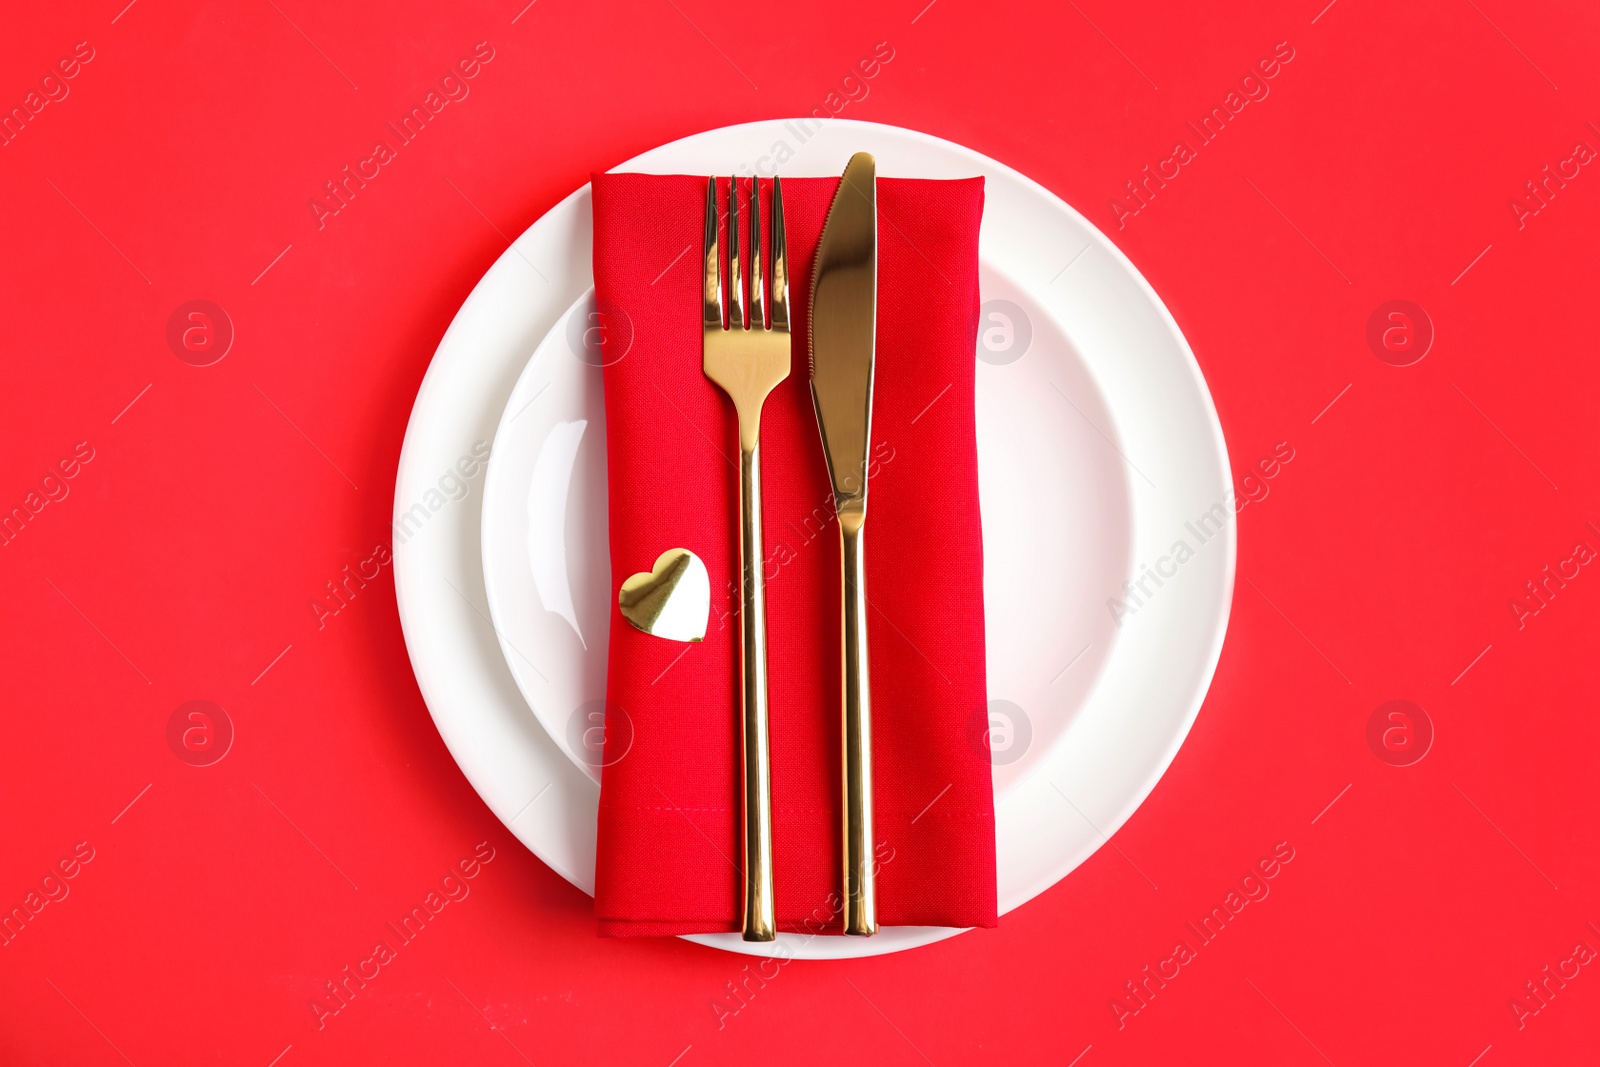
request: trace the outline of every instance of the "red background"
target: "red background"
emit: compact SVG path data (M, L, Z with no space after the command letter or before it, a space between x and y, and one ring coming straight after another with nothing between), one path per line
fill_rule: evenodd
M18 907L80 840L95 856L0 954L0 1060L6 1063L534 1063L893 1062L1537 1064L1574 1061L1595 1042L1600 976L1588 965L1520 1025L1508 1002L1582 940L1598 948L1594 693L1599 581L1586 566L1520 628L1509 601L1582 540L1600 549L1592 337L1600 179L1586 167L1520 228L1509 201L1582 140L1599 149L1594 13L1540 2L1182 5L905 3L717 6L705 0L659 0L617 10L565 1L329 7L296 0L112 0L7 11L0 45L0 103L9 110L83 39L96 55L0 154L4 352L0 398L0 509L19 505L81 440L95 456L0 554L4 731L0 769L0 908ZM394 471L412 398L439 337L474 282L517 234L589 174L666 140L731 122L811 112L880 40L896 53L842 115L916 127L969 145L1029 173L1108 230L1160 292L1190 340L1215 396L1238 478L1285 440L1297 454L1239 516L1240 582L1216 682L1174 766L1123 831L1062 884L987 930L905 955L849 963L791 964L722 1023L711 1006L745 961L682 942L599 942L587 899L521 849L473 794L435 733L408 666L387 571L320 627L310 601L387 539ZM470 89L320 231L306 203L481 40L496 50ZM483 840L497 851L470 889L320 1031L307 1003ZM1198 158L1119 231L1109 200L1283 40L1296 57ZM1226 932L1120 1028L1109 1003L1281 840L1296 856ZM238 334L226 359L203 369L178 360L165 339L173 309L197 297L224 307ZM1425 308L1437 336L1423 361L1400 369L1377 359L1364 336L1373 309L1397 297ZM1437 734L1421 763L1392 767L1368 748L1367 718L1391 698L1420 704ZM167 719L194 698L224 707L237 735L220 763L190 767L167 745Z

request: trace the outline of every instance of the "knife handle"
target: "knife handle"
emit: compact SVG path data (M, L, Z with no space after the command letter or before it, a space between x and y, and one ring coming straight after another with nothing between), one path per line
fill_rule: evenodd
M766 625L760 452L758 439L749 449L741 448L740 483L741 703L743 846L744 865L743 940L765 942L776 939L773 878Z
M875 893L871 721L863 535L864 512L846 511L839 516L842 546L843 596L843 696L842 735L844 804L843 809L844 933L869 937L877 932Z

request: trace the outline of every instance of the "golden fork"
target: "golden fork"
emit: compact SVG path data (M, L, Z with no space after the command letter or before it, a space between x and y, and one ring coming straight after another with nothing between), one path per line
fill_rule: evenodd
M740 444L740 523L742 808L744 873L743 940L770 941L776 937L773 890L767 669L759 434L761 410L770 391L789 375L791 355L788 308L786 248L780 181L773 179L770 303L770 317L766 310L768 284L761 246L759 181L752 183L748 274L751 294L747 304L738 205L738 178L730 179L729 218L731 308L724 326L724 287L721 267L716 180L708 179L705 215L703 309L703 372L731 398L737 412Z

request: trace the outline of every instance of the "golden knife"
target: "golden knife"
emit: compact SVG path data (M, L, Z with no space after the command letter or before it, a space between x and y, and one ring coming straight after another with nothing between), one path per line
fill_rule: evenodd
M845 933L865 936L877 933L875 901L871 721L863 531L867 510L867 456L869 450L875 346L876 246L875 158L868 153L857 153L849 161L828 213L815 261L810 305L811 388L832 487L842 546L843 911Z

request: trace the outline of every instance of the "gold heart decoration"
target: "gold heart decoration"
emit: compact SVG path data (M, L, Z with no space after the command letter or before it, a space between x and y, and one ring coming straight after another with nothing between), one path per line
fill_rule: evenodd
M618 597L621 612L630 624L642 632L670 640L685 642L700 642L705 635L709 614L710 588L707 568L699 557L687 549L675 548L660 554L650 571L633 574L622 582Z

